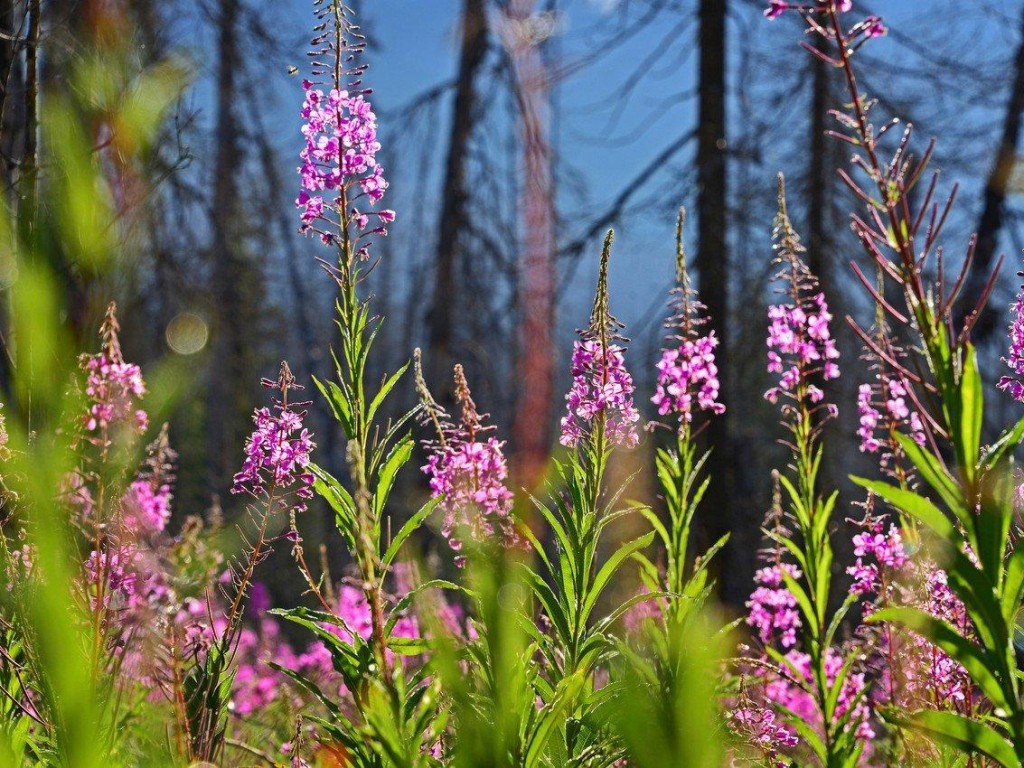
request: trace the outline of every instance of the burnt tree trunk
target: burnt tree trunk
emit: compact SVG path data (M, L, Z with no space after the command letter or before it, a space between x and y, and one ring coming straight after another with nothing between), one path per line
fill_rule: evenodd
M524 177L521 185L523 225L523 243L518 286L519 329L517 374L519 386L512 432L516 450L515 474L517 485L532 488L540 478L548 457L553 394L554 252L555 246L553 156L550 140L550 86L541 48L542 41L531 37L530 21L535 10L534 0L511 0L507 13L510 24L509 44L519 105Z
M697 201L698 243L696 261L701 299L706 305L710 319L709 328L719 338L718 357L727 405L730 388L727 321L729 314L728 290L729 266L727 200L727 138L726 123L727 75L726 38L727 0L701 0L699 8L699 114L697 159L698 197ZM737 518L731 494L734 472L730 439L730 411L710 421L707 435L712 450L707 466L712 480L702 505L709 543L727 532L734 532L723 554L721 588L726 601L742 601L743 575L747 569L739 566L744 557L750 558L753 553L741 551L745 538L738 536L737 526L747 521Z
M233 0L219 0L218 33L218 70L216 90L217 116L215 130L215 159L213 193L210 220L212 238L211 251L211 303L212 337L206 423L208 447L209 489L210 494L222 494L228 489L232 456L239 447L235 436L233 386L243 354L241 339L238 246L235 221L238 214L237 197L234 181L239 165L238 125L235 105L237 98L238 48L237 9Z
M484 0L463 0L461 44L455 94L452 108L446 164L442 191L435 264L432 305L429 317L429 366L431 382L443 404L451 405L450 375L453 362L456 308L461 304L456 283L456 264L460 251L460 240L467 226L466 207L469 195L467 187L467 164L470 141L478 120L477 97L477 78L487 52L487 21Z
M831 284L830 254L832 243L830 232L831 194L833 174L832 151L833 144L827 135L828 125L828 112L831 107L830 90L830 65L816 57L811 57L812 83L810 142L811 151L808 172L808 266L819 279L826 290Z
M982 294L995 260L999 237L1005 222L1005 205L1008 188L1015 165L1024 109L1024 16L1022 16L1021 39L1015 58L1013 79L1004 116L1001 139L994 164L989 174L983 195L983 207L977 226L977 243L973 264L957 306L957 317L961 320L973 311ZM1002 312L987 306L976 323L973 334L976 341L984 341L994 330Z

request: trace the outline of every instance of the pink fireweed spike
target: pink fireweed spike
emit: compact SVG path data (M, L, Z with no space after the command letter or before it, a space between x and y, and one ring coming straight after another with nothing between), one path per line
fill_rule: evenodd
M286 363L282 363L280 375L276 383L264 380L264 386L281 391L281 399L275 399L273 408L259 408L254 411L253 418L256 428L245 444L246 458L241 469L234 477L233 494L246 493L260 499L266 498L273 492L279 500L292 493L300 500L292 506L297 512L306 509L306 500L312 498L314 477L310 469L310 453L314 446L311 433L302 425L306 412L293 410L298 404L288 404L288 392L301 388L295 381Z
M522 544L511 515L513 495L507 486L508 466L503 452L504 442L485 434L495 428L484 424L487 415L478 412L461 365L455 366L455 397L462 409L459 424L449 422L446 414L432 398L423 379L419 354L416 358L416 377L425 413L437 432L438 440L424 443L430 453L427 464L421 467L429 479L432 498L440 499L439 507L443 515L441 531L456 555L456 565L463 565L462 542L458 537L458 529L465 529L476 540L498 539L504 546L518 546Z
M672 330L657 366L658 372L656 391L651 399L661 416L673 415L682 424L692 423L695 411L705 411L714 414L724 413L725 407L719 400L720 386L715 354L719 342L713 331L702 335L701 328L708 323L704 306L691 286L685 263L685 253L682 247L682 228L684 214L681 210L677 232L676 285L673 290L672 306L675 312L665 325Z
M581 339L575 342L571 363L572 385L566 397L567 411L561 422L560 444L575 448L585 436L592 435L596 424L603 425L603 438L609 446L634 447L639 443L638 423L640 416L633 399L634 387L632 378L625 365L625 348L613 342L626 340L617 334L623 326L611 315L608 304L607 281L612 235L610 230L604 241L597 289L589 327L580 333Z
M87 376L85 393L89 400L89 410L83 421L87 439L105 451L111 446L111 430L121 428L140 433L144 432L149 424L146 412L136 407L136 401L145 395L146 389L140 367L124 361L118 338L119 326L116 316L116 305L112 301L108 306L103 324L100 329L102 341L101 351L94 355L82 355L80 366Z
M366 66L352 64L366 46L358 30L342 13L341 46L324 34L314 39L312 80L303 80L304 100L301 112L305 147L300 153L300 190L295 203L300 210L300 232L316 232L325 244L333 244L339 236L351 239L350 246L367 235L387 235L386 225L395 220L395 211L376 208L389 186L376 157L380 149L376 116L368 99L371 91L362 87L361 78ZM315 86L324 80L331 85L326 91ZM363 253L364 246L357 246L351 250Z
M825 394L817 383L837 379L840 373L837 361L840 355L829 328L832 317L816 277L809 270L800 257L806 251L788 218L782 179L780 175L780 206L773 233L777 256L775 261L781 268L774 278L786 286L782 289L790 301L769 307L768 316L770 321L767 342L768 373L779 374L778 384L765 392L765 399L773 403L783 399L798 407L807 407L812 411L821 411ZM823 408L829 416L835 416L835 406L826 404Z
M1011 307L1013 314L1013 319L1009 328L1010 347L1007 356L1000 359L1011 369L1013 375L1001 377L997 386L1018 401L1024 402L1024 285L1022 285ZM1024 272L1018 274L1024 277Z

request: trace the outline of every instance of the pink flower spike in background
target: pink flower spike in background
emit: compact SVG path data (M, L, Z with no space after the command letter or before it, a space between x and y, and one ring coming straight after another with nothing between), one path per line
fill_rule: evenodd
M624 362L624 348L615 344L604 346L596 338L574 342L571 371L573 380L570 392L566 395L567 411L561 422L560 444L574 448L600 417L604 425L604 435L611 446L634 447L639 443L638 425L639 413L633 402L634 384Z
M429 453L427 464L421 468L428 477L432 498L439 499L439 507L443 514L441 532L456 555L456 565L463 566L462 542L458 536L459 529L464 529L478 541L493 539L508 547L523 545L512 517L513 493L507 488L508 466L503 451L504 443L492 435L486 436L495 427L483 425L487 415L478 413L461 364L455 367L455 397L461 408L461 417L458 424L451 423L429 395L421 372L417 366L417 382L426 411L438 433L438 440L425 443Z
M1022 285L1011 307L1013 315L1009 330L1010 346L1007 356L1000 359L1012 370L1012 376L1004 376L999 379L997 386L1016 400L1024 403L1024 285Z
M288 403L288 392L301 388L296 383L286 363L282 363L280 376L276 383L265 381L265 386L278 388L282 397L275 401L273 408L257 408L252 416L256 428L246 442L245 449L246 457L241 469L234 477L232 493L246 493L258 498L265 498L274 493L278 499L292 492L300 500L294 506L295 510L304 511L306 500L312 498L314 477L310 468L310 453L314 446L311 433L303 426L305 411L293 410L298 404Z

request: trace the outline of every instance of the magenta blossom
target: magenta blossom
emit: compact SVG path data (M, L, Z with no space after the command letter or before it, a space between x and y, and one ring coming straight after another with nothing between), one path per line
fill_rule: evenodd
M855 564L846 570L854 581L850 591L861 595L878 592L880 588L880 569L884 568L889 572L896 572L901 570L907 562L907 556L900 529L895 525L890 525L886 533L882 519L869 519L863 523L865 529L853 537Z
M823 390L808 381L813 374L820 373L823 380L837 379L839 375L839 368L835 361L839 358L839 353L829 328L831 317L823 292L799 300L799 305L788 303L770 306L768 312L770 323L767 341L768 353L767 372L780 374L779 385L766 391L765 398L774 403L783 392L796 399L806 398L812 403L819 403L824 397Z
M917 411L911 409L907 402L908 393L907 386L902 380L880 375L877 385L863 384L859 386L857 401L859 420L858 434L861 452L875 453L883 448L882 461L883 467L888 464L897 447L891 436L892 432L900 430L907 432L917 444L924 445L926 438L922 422Z
M439 499L439 507L444 515L441 532L455 552L460 552L463 543L457 536L456 528L463 527L476 539L482 541L497 536L505 546L518 546L522 543L512 518L513 493L507 487L508 469L503 450L505 443L492 436L484 438L485 433L494 429L483 424L486 417L478 412L461 364L455 367L455 395L461 406L461 419L458 425L448 423L445 415L430 398L426 409L435 416L435 426L439 429L438 441L425 443L430 453L427 464L421 467L429 479L432 498ZM463 565L463 557L458 555L455 563ZM426 385L420 380L421 389L426 393Z
M148 479L139 479L132 483L122 503L123 513L122 520L127 530L135 534L139 534L164 530L171 515L171 488L166 483L156 486Z
M347 19L343 8L340 19L334 19L337 35L321 35L314 40L314 45L328 46L310 54L314 59L313 77L328 77L332 87L324 91L309 80L303 80L304 101L301 113L306 147L299 153L302 163L298 170L301 181L296 205L300 210L301 232L318 232L324 244L334 243L339 226L356 240L364 234L387 235L386 225L395 219L394 211L375 209L389 186L376 156L381 149L376 116L368 99L370 91L361 87L361 77L366 67L352 64L364 47L356 29ZM320 58L344 57L341 71L317 63Z
M795 646L797 639L796 634L802 623L795 598L786 585L783 576L783 572L794 579L799 579L803 574L794 564L782 563L759 569L755 575L755 582L757 586L746 604L748 609L747 624L756 630L758 637L762 643L769 644L777 641L783 649Z
M780 675L773 675L765 684L764 690L765 698L804 722L822 731L822 713L815 698L806 688L814 680L810 656L802 651L791 650L786 654L787 670L792 666L807 685L801 685ZM854 728L857 740L870 741L875 735L870 722L870 710L863 695L867 682L864 672L851 670L846 675L840 688L834 716L838 721L849 712L851 716L849 728ZM833 687L846 662L844 655L836 649L829 647L825 654L825 674L829 688Z
M694 410L698 409L720 414L725 411L725 406L718 401L720 385L714 351L719 343L713 332L707 335L685 340L675 349L664 349L657 367L659 372L656 392L652 399L660 415L677 414L681 420L687 423L691 422Z
M561 421L561 445L575 447L592 427L595 420L602 415L604 422L604 436L611 445L634 447L640 442L637 426L640 417L633 400L634 387L632 378L625 366L623 348L615 344L604 345L597 338L575 341L571 370L573 381L570 391L566 396L567 412Z
M1010 348L1007 356L1001 359L1011 370L1014 375L1001 377L997 386L1018 401L1024 402L1024 345L1024 286L1023 284L1012 305L1013 319L1009 328Z
M305 500L312 498L314 477L310 468L310 453L314 447L311 434L303 425L305 411L292 410L287 400L289 390L298 388L286 363L283 363L277 384L264 380L264 386L280 388L283 398L275 403L273 411L265 407L256 409L252 417L256 427L245 443L246 457L240 470L234 477L232 493L247 493L260 498L268 497L271 488L279 499L292 491L301 501L294 506L299 511L306 509Z

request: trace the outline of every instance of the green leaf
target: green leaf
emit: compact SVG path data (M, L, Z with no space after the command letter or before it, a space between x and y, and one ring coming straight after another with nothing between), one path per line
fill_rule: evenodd
M355 548L357 539L355 503L347 489L335 478L328 472L318 465L312 464L310 468L314 475L314 490L326 501L335 513L335 522L338 529L343 535L350 550Z
M581 673L576 673L559 681L552 700L541 709L535 726L530 736L523 764L524 768L532 768L539 765L552 736L558 732L557 726L565 722L585 684L586 679Z
M976 465L979 457L980 444L983 421L983 397L984 387L978 367L976 349L968 342L966 346L966 356L964 362L960 386L961 414L959 448L962 452L961 460L963 469L969 482L973 483Z
M398 471L411 459L414 443L411 434L406 433L393 447L379 470L376 488L373 499L373 506L375 517L379 520L394 484Z
M382 563L385 569L389 566L397 555L402 545L422 524L441 501L441 496L429 500L405 522L390 543L382 559Z
M886 720L900 726L910 728L926 734L945 744L961 749L982 754L1006 768L1020 768L1021 764L1014 751L1013 745L993 728L983 723L951 712L923 710L904 717L887 712L883 715Z
M808 629L812 635L817 635L820 625L818 614L815 610L807 593L801 584L788 573L784 568L780 568L779 571L787 588L792 594L796 600L808 624Z
M964 507L962 491L955 480L948 473L942 465L941 461L930 451L920 445L907 435L897 434L896 438L901 448L917 470L920 477L926 481L936 492L949 509L955 512L960 518L960 512Z
M389 377L384 380L379 390L372 400L368 409L366 417L367 423L372 423L377 411L385 399L400 379L409 368L410 363L406 362L405 364Z
M1017 544L1007 561L1002 598L1002 611L1004 619L1008 625L1013 622L1020 608L1021 603L1024 598L1024 546Z
M1009 452L1016 448L1024 438L1024 417L1022 419L1002 433L1000 437L986 450L979 462L979 468L986 472L994 468L1003 458Z
M896 487L881 481L874 481L851 476L853 482L871 491L895 507L923 524L934 532L944 541L953 542L960 539L960 534L946 515L929 500L913 492Z
M581 624L586 622L596 602L612 577L622 563L634 553L649 546L653 540L655 533L649 533L622 545L611 555L598 572L585 599L580 617Z
M314 376L313 381L329 405L336 420L341 424L346 435L350 440L354 432L354 424L352 416L351 404L342 389L333 381L322 382Z

